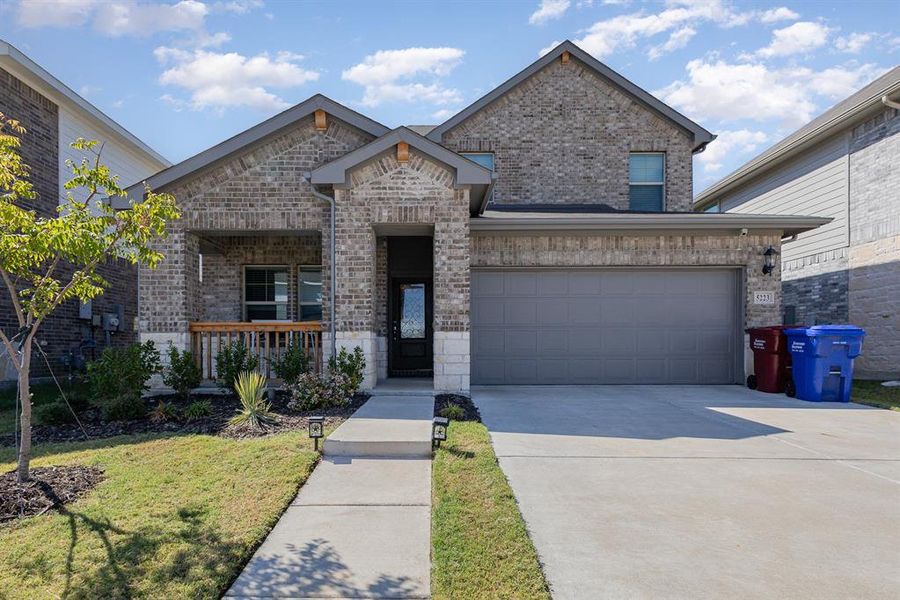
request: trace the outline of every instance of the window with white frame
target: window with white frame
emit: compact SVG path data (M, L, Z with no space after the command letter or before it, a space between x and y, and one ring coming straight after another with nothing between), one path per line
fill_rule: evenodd
M244 316L247 321L289 320L288 280L289 268L285 266L246 266L244 273Z
M629 209L635 211L660 212L664 210L665 202L665 157L664 153L646 152L634 152L629 155Z
M300 266L298 270L298 294L299 302L298 321L320 321L322 317L322 268L318 265L310 265L308 266Z

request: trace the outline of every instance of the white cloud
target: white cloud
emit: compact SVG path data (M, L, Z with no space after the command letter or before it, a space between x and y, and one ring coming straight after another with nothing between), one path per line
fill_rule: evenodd
M529 18L529 23L533 25L540 24L562 17L571 5L570 0L541 0L539 7L533 12Z
M763 23L773 23L788 20L796 20L801 16L794 11L786 7L779 7L773 9L765 10L759 14L759 20Z
M238 14L246 14L254 9L262 7L264 4L262 0L227 0L223 1L217 1L211 5L212 10L216 12L228 12Z
M79 93L82 97L87 98L103 90L100 87L88 84L83 84L79 89Z
M449 74L460 62L465 52L457 48L443 47L427 48L415 47L398 50L382 50L365 57L363 61L343 71L342 79L364 86L364 94L361 103L367 106L375 106L390 101L422 101L433 104L451 104L461 101L461 94L453 88L445 88L440 84L439 79ZM429 83L407 81L417 77L429 77Z
M443 108L445 109L440 109L432 113L431 117L438 120L443 121L447 119L457 113L460 109L455 109Z
M824 97L830 102L845 97L885 70L872 64L859 65L852 63L819 71L806 68L771 69L763 64L730 64L720 60L714 62L696 58L687 64L687 79L677 81L653 93L664 101L679 109L700 122L719 120L732 123L741 120L760 122L774 122L786 127L797 127L808 122L821 107L814 100L818 97Z
M804 21L795 23L787 27L775 30L770 44L756 52L757 56L767 58L792 55L802 53L807 53L826 44L830 29L821 23Z
M752 13L740 13L733 10L721 0L668 0L665 9L657 13L648 14L642 11L619 15L609 19L596 22L588 28L583 36L574 41L588 53L601 58L610 55L620 49L634 47L640 40L673 31L677 33L672 42L672 49L676 49L679 40L685 43L690 36L687 31L696 25L705 22L711 22L723 27L731 27L747 23L752 17ZM654 57L663 55L667 42L655 47ZM555 42L540 52L544 54L559 43Z
M860 52L864 46L868 44L875 37L870 33L861 33L855 32L845 37L839 37L835 42L836 47L842 51L855 54Z
M762 144L769 140L769 136L765 132L743 129L739 130L722 130L717 132L717 138L707 146L705 151L696 156L707 174L720 170L726 160L731 160L751 154Z
M17 13L17 21L20 26L27 27L67 27L83 25L88 21L97 5L99 0L20 0Z
M160 99L177 108L188 103L193 109L213 108L222 109L238 106L246 106L264 110L284 109L291 105L287 102L267 88L293 88L318 79L320 73L300 67L297 63L304 57L288 52L279 52L273 57L265 52L252 57L247 57L237 53L219 53L202 50L189 51L170 47L160 47L153 51L160 63L172 65L162 73L159 79L161 84L179 87L191 93L189 103L165 93Z
M647 54L651 60L655 60L664 54L666 54L678 49L685 47L689 42L697 33L696 29L687 26L672 32L666 42L657 46L651 47Z

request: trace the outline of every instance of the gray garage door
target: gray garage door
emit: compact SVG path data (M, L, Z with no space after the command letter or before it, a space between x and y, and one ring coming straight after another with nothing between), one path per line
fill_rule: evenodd
M498 271L474 270L472 274L472 378L473 384L499 384L726 383L737 382L737 350L743 338L739 334L738 271L725 269L609 269L605 270L520 270Z

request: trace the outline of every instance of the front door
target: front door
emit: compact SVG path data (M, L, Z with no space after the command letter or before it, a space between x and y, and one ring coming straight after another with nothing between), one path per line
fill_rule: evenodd
M391 321L390 376L431 376L433 372L432 333L432 280L424 278L393 278L391 284Z

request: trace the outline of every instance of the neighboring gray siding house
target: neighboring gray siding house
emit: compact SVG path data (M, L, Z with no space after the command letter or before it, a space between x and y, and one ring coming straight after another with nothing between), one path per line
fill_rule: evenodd
M833 221L784 243L781 256L785 323L852 323L868 330L863 353L856 365L858 376L877 378L900 377L900 157L900 66L885 74L698 195L694 203L695 210L734 213L802 214L829 217Z
M242 339L268 364L292 339L326 355L335 347L361 347L367 360L365 389L388 377L432 377L435 391L467 392L471 384L530 383L742 383L746 369L744 327L781 321L780 270L763 275L763 252L780 248L782 239L829 222L821 217L698 214L691 211L692 156L715 137L567 41L490 93L440 126L391 129L319 95L148 179L152 189L174 193L184 213L161 248L167 257L157 270L140 271L140 338L192 349L208 377L214 371L214 355L228 340Z

